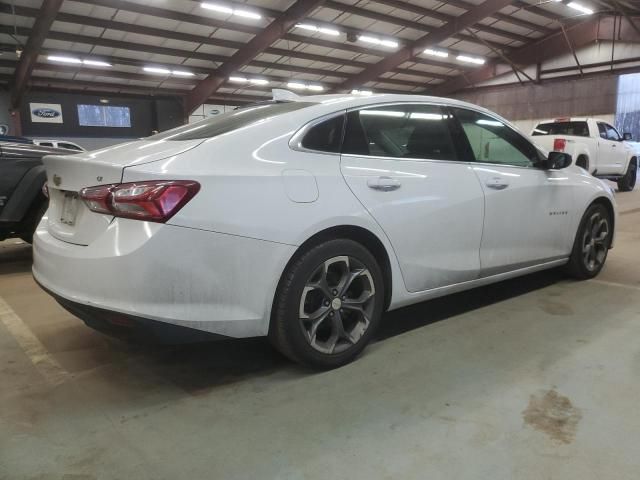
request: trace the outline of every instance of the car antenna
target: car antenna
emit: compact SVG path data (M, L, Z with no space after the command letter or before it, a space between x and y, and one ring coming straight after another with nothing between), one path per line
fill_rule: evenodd
M277 89L272 89L273 100L277 102L288 101L298 101L302 98L297 94L288 90L282 89Z

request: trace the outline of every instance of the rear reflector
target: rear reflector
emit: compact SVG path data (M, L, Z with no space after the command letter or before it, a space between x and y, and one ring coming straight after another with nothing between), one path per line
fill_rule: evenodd
M148 181L120 184L112 184L83 188L80 192L80 197L91 211L126 218L163 223L167 221L185 205L200 190L200 183L193 181Z
M564 152L566 145L566 139L557 138L554 140L553 151L560 152Z

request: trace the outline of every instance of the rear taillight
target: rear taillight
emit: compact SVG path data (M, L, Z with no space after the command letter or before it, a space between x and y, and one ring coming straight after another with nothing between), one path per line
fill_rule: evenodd
M564 152L566 145L566 139L557 138L554 140L553 151L560 152Z
M193 181L179 181L148 181L119 184L112 184L83 188L80 192L80 197L91 211L121 217L161 223L165 222L181 209L200 189L200 183Z

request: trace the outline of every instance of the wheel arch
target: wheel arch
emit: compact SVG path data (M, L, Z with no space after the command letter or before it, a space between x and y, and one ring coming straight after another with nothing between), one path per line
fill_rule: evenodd
M589 205L587 209L593 205L600 204L606 208L610 216L612 224L612 229L613 233L612 240L615 236L616 221L616 217L615 210L613 204L610 199L604 196L601 196L594 199ZM611 246L612 248L613 244L612 242Z
M277 296L280 289L282 280L290 265L296 261L305 251L312 247L329 240L339 238L349 239L357 242L367 248L376 259L382 271L385 290L385 298L384 309L386 311L390 304L392 296L393 280L393 276L390 256L384 244L377 235L365 228L360 226L344 224L328 227L314 234L301 244L290 258L282 272L278 282L273 300L274 304ZM273 304L271 310L273 313Z

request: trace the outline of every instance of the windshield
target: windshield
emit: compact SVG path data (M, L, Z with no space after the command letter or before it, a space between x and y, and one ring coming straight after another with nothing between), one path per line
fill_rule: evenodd
M572 136L589 137L589 131L587 121L570 121L568 122L556 122L539 124L534 130L532 136L551 135L563 135Z
M312 102L284 102L249 106L242 108L194 123L175 128L148 138L150 140L167 140L178 141L211 138L238 129L274 116L281 115L317 104Z

